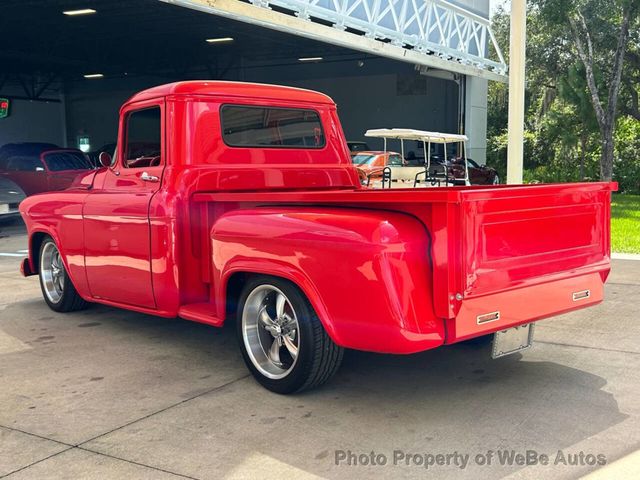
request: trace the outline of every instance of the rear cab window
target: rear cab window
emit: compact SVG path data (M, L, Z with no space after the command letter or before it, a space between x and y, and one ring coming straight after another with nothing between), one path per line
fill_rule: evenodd
M323 129L319 114L315 110L294 108L267 107L240 105L222 105L221 112L222 136L225 144L232 147L322 149L326 143Z

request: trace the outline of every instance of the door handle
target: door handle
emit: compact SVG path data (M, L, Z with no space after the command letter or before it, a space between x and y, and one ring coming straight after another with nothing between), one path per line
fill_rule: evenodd
M142 172L141 177L140 175L141 180L149 182L158 182L160 177L152 175L148 174L148 172Z

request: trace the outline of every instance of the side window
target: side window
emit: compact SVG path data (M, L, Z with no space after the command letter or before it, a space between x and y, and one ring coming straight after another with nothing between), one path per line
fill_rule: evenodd
M126 129L125 134L126 142L124 152L124 159L123 164L125 168L144 168L152 166L157 166L161 164L161 111L160 107L151 107L129 113L126 120Z
M305 149L317 149L325 147L325 140L321 122L318 113L312 110L285 108L226 105L221 108L222 133L223 138L226 144L232 147L290 148Z
M388 165L391 166L401 166L403 165L402 158L401 156L396 154L397 155L391 155L389 156Z
M42 163L39 158L35 157L25 156L15 156L11 157L7 160L6 169L8 171L31 171L29 172L37 171L38 167L39 169L44 170Z

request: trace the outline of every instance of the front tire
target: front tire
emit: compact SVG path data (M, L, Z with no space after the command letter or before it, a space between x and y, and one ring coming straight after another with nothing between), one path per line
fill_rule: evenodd
M239 301L237 319L237 331L240 348L246 365L258 382L271 391L282 394L297 392L319 386L332 377L339 368L343 355L343 349L335 344L327 334L309 302L296 286L287 281L275 277L265 276L251 277L244 287Z
M42 242L39 254L39 276L41 288L45 301L51 309L57 312L68 312L81 310L87 307L87 302L80 297L71 281L70 277L67 273L59 251L57 246L52 238L48 237Z

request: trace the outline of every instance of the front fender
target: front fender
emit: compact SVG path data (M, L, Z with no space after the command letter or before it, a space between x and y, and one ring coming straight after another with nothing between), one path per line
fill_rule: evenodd
M214 284L216 304L224 305L227 280L236 272L260 273L282 277L295 283L306 295L333 341L344 347L378 352L397 353L411 353L439 346L444 342L444 322L434 316L432 302L432 290L429 260L429 237L422 223L413 217L399 213L341 208L301 207L265 207L232 211L222 216L213 224L211 232Z
M38 253L33 242L36 234L45 234L53 238L60 252L66 271L79 294L86 299L90 297L86 280L84 265L84 236L82 218L82 201L87 194L79 190L75 191L52 192L35 195L27 198L20 205L20 211L27 228L29 239L29 261L30 273L36 273L38 268L34 261Z

